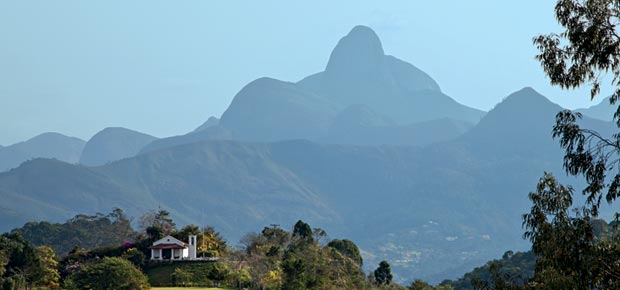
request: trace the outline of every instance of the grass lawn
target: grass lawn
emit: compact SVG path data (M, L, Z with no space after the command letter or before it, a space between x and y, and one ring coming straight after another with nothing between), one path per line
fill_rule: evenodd
M223 288L210 288L192 287L154 287L150 289L159 290L193 290L226 290Z

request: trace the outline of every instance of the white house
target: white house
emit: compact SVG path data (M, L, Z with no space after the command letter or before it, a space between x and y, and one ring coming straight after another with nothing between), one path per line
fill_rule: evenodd
M196 235L190 235L188 244L171 236L167 236L159 240L154 242L150 248L151 250L151 260L196 260Z

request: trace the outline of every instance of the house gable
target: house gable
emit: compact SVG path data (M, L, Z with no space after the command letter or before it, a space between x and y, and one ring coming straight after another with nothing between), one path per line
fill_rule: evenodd
M167 236L154 242L153 245L153 246L162 245L174 245L172 244L182 247L186 247L187 245L186 243L179 240L169 235Z

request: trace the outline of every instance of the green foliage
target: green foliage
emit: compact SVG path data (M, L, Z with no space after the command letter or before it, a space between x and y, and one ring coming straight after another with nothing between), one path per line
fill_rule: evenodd
M114 289L119 290L129 290L150 289L146 276L130 262L121 258L112 258L106 257L102 261L87 266L69 276L65 282L65 289L81 289L104 290Z
M182 241L188 241L190 235L196 235L197 239L197 250L198 256L213 257L218 257L226 255L227 251L227 243L218 231L216 231L214 227L208 226L201 230L198 226L191 224L172 232L172 236Z
M201 232L200 228L194 224L190 224L181 228L181 229L172 233L172 236L182 241L188 241L190 235L194 235L198 236Z
M144 253L135 248L131 248L127 250L120 256L123 258L131 262L136 266L142 269L145 264L146 258L146 257Z
M224 283L232 273L226 264L219 262L201 262L178 261L170 263L152 263L146 266L146 273L152 286L178 286L180 282L188 285L206 287L211 287L215 283Z
M447 283L457 289L461 289L465 290L470 289L492 288L494 285L499 284L515 286L524 286L534 275L536 260L536 256L532 251L515 253L509 250L503 254L502 259L490 261L483 266L476 268L459 279L454 281L450 281Z
M47 247L35 248L19 234L13 233L6 233L0 236L0 249L2 266L0 280L3 288L8 289L20 289L31 288L34 286L45 286L54 287L58 285L58 273L55 267L56 263L54 251Z
M363 265L363 259L360 252L358 247L351 241L347 239L341 240L335 239L329 242L327 246L335 249L342 254L350 258L354 261L361 266Z
M534 42L541 52L537 57L553 84L566 88L573 88L591 83L591 97L593 98L599 93L602 74L611 72L613 76L612 85L618 87L610 99L610 105L615 105L620 96L620 37L617 32L617 26L620 19L620 6L618 0L561 0L557 2L555 11L557 20L566 29L560 34L541 35L535 38ZM597 216L599 207L603 197L610 203L618 197L620 190L620 174L608 171L620 162L616 157L620 151L620 135L616 134L610 140L594 131L581 128L577 122L581 115L570 111L558 112L552 136L559 138L561 146L565 149L564 167L567 173L575 176L580 175L584 177L588 185L583 191L587 198L586 205L593 216ZM620 129L620 107L618 107L614 116L617 125ZM608 172L614 174L611 179L605 177Z
M374 278L375 282L379 285L390 285L392 281L393 276L391 272L391 268L388 262L384 260L385 261L381 261L378 267L373 273Z
M145 232L148 238L148 240L153 241L155 241L160 239L164 237L164 231L162 228L155 226L150 226L145 229Z
M45 246L38 246L36 250L39 262L37 269L39 273L38 281L35 283L36 285L48 288L56 288L60 286L60 274L57 268L58 266L58 262L55 254L52 248Z
M162 209L156 210L158 211L153 210L146 213L141 216L138 223L140 228L145 230L151 238L155 240L172 233L176 229L176 225L170 217L170 212Z
M410 290L453 290L454 288L450 285L443 285L433 286L426 282L422 280L416 279L410 285L407 289ZM460 289L462 288L458 288L456 289Z
M186 287L193 286L192 275L192 274L187 271L186 271L181 268L176 268L171 276L172 276L172 280L175 286L179 286Z
M92 216L80 214L62 224L52 224L48 222L32 222L26 223L23 227L15 229L11 232L20 234L31 243L36 246L49 246L57 253L62 256L67 254L70 250L77 246L81 248L92 249L104 246L119 245L123 242L133 240L136 234L131 227L130 221L121 209L115 208L108 215L98 214Z
M293 237L297 237L306 239L312 239L313 236L313 232L310 226L306 223L300 220L294 225L293 233Z
M433 286L424 281L419 279L417 279L413 281L408 288L410 290L433 290Z
M4 275L6 272L6 267L9 261L9 253L7 248L2 247L1 249L0 247L0 277L4 276Z
M561 277L564 285L571 281L573 286L578 289L591 289L594 285L594 277L591 268L597 262L594 253L595 243L593 230L591 223L590 216L575 210L573 215L569 214L572 203L572 190L557 183L554 177L546 173L544 177L539 181L537 192L530 193L529 197L533 204L531 211L523 216L525 231L524 237L529 239L532 243L532 250L537 256L537 273L547 273L552 269L555 276ZM538 275L535 280L540 281L549 280L547 275L542 277Z
M283 262L283 272L285 273L285 277L284 284L282 288L284 290L290 290L307 289L306 285L307 285L309 277L305 277L306 268L304 260L300 259L293 259L289 258Z
M103 257L117 257L121 256L124 252L125 250L122 246L118 245L119 246L108 246L98 247L93 249L89 252L90 256L102 258Z
M361 268L361 259L358 248L353 242L346 240L334 240L324 246L318 239L328 236L323 230L317 229L313 231L309 225L302 221L298 221L290 232L277 227L265 227L260 234L249 234L241 240L245 247L244 251L233 253L231 259L245 261L241 264L231 263L231 268L235 268L239 271L247 271L251 280L245 284L250 289L370 289L374 286L365 281L365 276Z
M206 226L203 230L198 236L198 245L197 249L199 253L204 252L206 257L222 256L226 256L228 248L226 240L222 236L215 228L211 226Z
M542 35L535 38L534 41L541 53L537 56L547 76L551 79L551 83L566 88L575 88L587 83L592 84L591 97L594 98L600 91L601 76L599 72L611 72L614 77L612 84L616 86L620 86L620 52L618 48L620 39L616 30L620 19L620 7L617 0L559 0L555 8L556 19L565 30L559 34ZM620 91L619 87L612 97L612 105L617 99Z
M567 174L583 177L588 185L581 191L586 197L585 205L573 210L573 189L559 184L549 173L540 179L536 193L531 193L529 197L533 204L531 211L523 217L523 224L526 229L524 236L532 242L532 250L537 255L535 275L530 285L538 289L618 289L618 266L620 262L619 240L616 235L609 238L595 238L595 233L606 234L593 219L597 218L603 197L611 205L620 195L620 173L615 169L620 163L620 134L615 134L609 139L595 131L581 128L578 122L580 114L566 110L557 114L553 134L565 151L564 168ZM577 88L587 83L591 84L591 99L599 93L602 74L611 72L613 76L611 83L617 88L610 100L610 105L615 105L620 97L620 37L617 31L620 18L620 2L616 0L558 0L555 10L556 18L564 30L561 34L540 35L533 40L541 52L537 57L552 83L563 88ZM620 129L620 105L614 115L616 126Z

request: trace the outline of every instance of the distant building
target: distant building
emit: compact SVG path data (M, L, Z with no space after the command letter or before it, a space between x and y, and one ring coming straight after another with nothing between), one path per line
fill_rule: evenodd
M150 248L151 250L151 260L197 260L196 241L196 235L190 235L188 243L179 240L171 236L167 236L159 240L154 242Z

